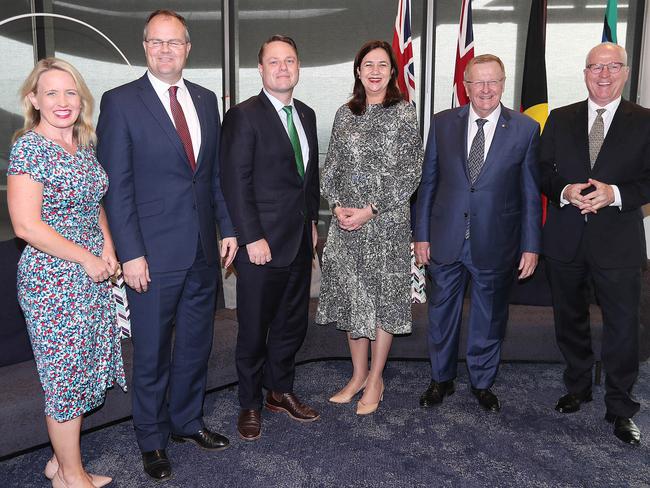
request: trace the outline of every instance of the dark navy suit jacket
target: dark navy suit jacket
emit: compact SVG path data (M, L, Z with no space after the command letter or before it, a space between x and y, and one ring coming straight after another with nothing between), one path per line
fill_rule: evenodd
M106 92L101 99L101 110L97 129L98 137L97 155L109 178L109 189L104 202L119 260L123 262L145 255L151 271L163 272L190 268L195 259L199 235L208 265L219 261L216 220L223 238L233 236L234 232L221 191L219 158L220 122L216 96L213 92L190 82L184 81L195 105L201 128L201 147L198 155L196 172L192 172L183 146L172 121L145 74L139 79Z
M292 263L298 252L305 226L318 221L319 196L318 147L315 112L303 103L294 99L294 104L308 140L309 148L309 159L303 181L297 173L294 151L286 131L273 105L265 94L261 93L231 108L224 117L221 154L223 189L234 225L239 244L244 245L265 238L271 250L272 260L267 267L284 267Z
M539 253L541 249L541 213L540 182L537 156L539 141L539 125L531 118L503 107L485 163L475 183L471 184L467 170L467 138L469 105L441 112L433 116L428 139L421 182L418 193L415 230L415 242L430 242L431 259L437 264L450 264L458 260L465 237L466 215L470 214L471 230L471 253L473 264L480 269L503 269L513 266L523 252Z
M585 235L591 253L598 265L604 268L613 268L645 266L647 261L642 206L650 201L650 110L622 99L593 167L590 166L588 142L588 109L587 100L553 110L550 115L543 134L540 156L542 175L542 189L549 199L547 220L544 229L544 255L565 263L573 260ZM588 226L581 212L571 204L560 207L560 194L567 184L586 182L589 177L605 183L617 185L621 195L622 208L611 206L600 209L597 213L588 215Z

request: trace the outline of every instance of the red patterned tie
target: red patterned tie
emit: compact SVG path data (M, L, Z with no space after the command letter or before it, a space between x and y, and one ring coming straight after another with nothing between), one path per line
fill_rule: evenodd
M194 172L196 168L196 163L190 134L184 113L176 95L179 86L172 86L169 88L170 100L170 106L176 129L183 145L192 171Z

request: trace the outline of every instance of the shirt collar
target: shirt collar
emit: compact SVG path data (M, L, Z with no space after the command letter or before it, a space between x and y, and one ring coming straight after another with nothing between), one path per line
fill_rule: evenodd
M160 97L165 94L168 94L168 91L171 86L178 86L180 90L186 90L186 86L182 77L175 83L171 85L159 79L155 76L147 69L147 75L149 80L157 95Z
M481 117L474 111L473 107L470 102L469 113L469 120L470 124L474 124L476 120L480 118L485 118L489 123L497 125L496 124L501 113L501 103L486 117Z
M616 111L621 101L622 97L619 96L618 98L606 105L602 107L598 105L588 97L588 107L589 111L595 114L597 110L602 108L606 109L606 114L613 115Z
M270 101L274 107L277 112L278 112L282 111L283 107L288 106L294 107L294 101L292 97L290 101L286 106L282 101L281 101L269 93L266 89L267 88L263 88L263 91Z

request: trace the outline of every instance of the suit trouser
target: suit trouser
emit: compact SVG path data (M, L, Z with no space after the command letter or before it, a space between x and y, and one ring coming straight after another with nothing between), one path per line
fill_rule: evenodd
M500 358L500 347L505 333L508 317L508 307L509 291L514 278L514 269L498 270L478 269L472 262L470 241L465 239L458 262L450 264L430 264L428 268L432 286L429 302L429 328L428 341L433 380L440 382L454 379L457 375L458 350L464 297L467 285L471 278L470 309L466 360L472 387L483 389L491 387L496 377Z
M551 287L557 343L566 361L564 381L569 393L578 394L591 390L594 355L592 351L587 282L591 276L603 316L603 331L601 356L606 375L606 386L605 403L609 413L624 417L631 417L639 410L640 404L631 398L631 391L638 375L638 345L640 294L640 267L626 268L602 268L598 266L589 251L587 242L584 238L573 261L565 263L546 257L547 273Z
M139 446L142 452L166 448L170 432L181 434L191 434L204 427L202 417L207 374L207 365L212 343L213 327L216 298L218 265L206 263L199 239L195 261L189 269L166 272L152 271L148 292L140 294L129 289L128 297L131 311L133 352L133 421ZM175 338L172 352L172 334Z
M245 247L239 251L236 258L237 280L237 313L239 326L236 349L236 363L239 381L239 401L242 409L260 409L262 402L262 385L279 393L292 392L295 373L295 356L304 341L307 329L311 270L310 225L305 225L304 235L297 255L292 263L285 267L271 267L267 265L251 264Z

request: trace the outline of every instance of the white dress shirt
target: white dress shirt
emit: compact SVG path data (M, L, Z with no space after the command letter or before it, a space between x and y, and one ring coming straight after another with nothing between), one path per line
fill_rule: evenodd
M606 110L602 115L604 126L604 136L605 138L610 127L615 113L621 101L621 97L617 98L617 99L602 107L599 106L589 98L588 101L588 131L590 132L597 115L597 110L603 108Z
M604 137L606 137L615 113L619 106L621 101L621 97L619 97L603 107L599 106L589 98L588 101L588 133L590 133L593 125L597 117L597 110L604 108L605 110L602 115L604 126ZM608 206L616 206L620 209L622 206L620 191L616 185L609 185L612 187L614 194L614 201ZM569 204L569 201L564 198L564 192L569 185L566 185L563 189L560 196L560 205L563 206Z
M472 142L478 131L478 127L476 120L480 118L485 118L487 121L483 127L485 137L484 154L484 162L487 157L495 132L498 121L501 111L501 107L500 103L494 111L486 117L481 117L477 115L470 102L468 122L467 141L467 156L469 157Z
M176 95L185 117L188 127L191 139L195 159L197 164L201 145L201 130L198 116L190 94L182 78L172 85L178 86ZM171 111L169 88L173 86L156 78L149 70L147 72L148 77L157 95L162 103L172 122L175 126L173 115Z
M309 146L306 134L302 125L300 117L296 109L292 98L289 104L286 105L282 102L273 96L264 88L263 91L275 108L288 136L287 115L283 109L284 106L291 106L292 108L293 119L298 135L300 143L303 160L303 165L306 173L306 171L309 159Z

